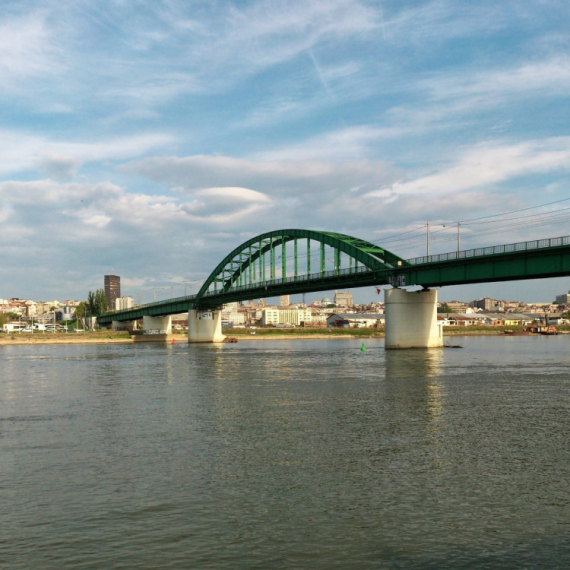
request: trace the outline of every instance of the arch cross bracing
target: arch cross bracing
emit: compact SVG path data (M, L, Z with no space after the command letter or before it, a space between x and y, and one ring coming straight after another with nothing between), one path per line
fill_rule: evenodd
M294 279L299 275L300 261L304 261L303 273L309 275L324 275L326 271L327 254L333 256L333 273L349 272L391 270L409 266L408 262L376 244L345 234L298 229L284 229L261 234L243 243L227 255L207 278L196 297L198 299L212 295L228 293L235 287L250 286L254 284L274 283L280 273L279 279L286 278L290 272ZM319 250L316 256L318 265L316 272L311 265L312 256L311 249L312 242L317 242ZM343 270L341 266L342 254L348 257L348 267ZM287 245L293 243L293 256L287 257ZM299 244L305 240L305 252L300 251ZM325 253L326 245L329 249Z

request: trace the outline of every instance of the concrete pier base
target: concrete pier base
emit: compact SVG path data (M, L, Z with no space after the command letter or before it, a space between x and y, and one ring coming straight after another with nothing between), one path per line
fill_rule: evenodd
M411 292L398 288L385 291L385 311L386 315L385 336L385 349L422 348L435 348L443 346L443 339L442 326L437 323L437 290L426 290Z
M162 334L170 334L172 330L171 317L170 315L168 316L157 317L147 316L143 316L143 331L162 331Z
M188 311L188 343L207 342L223 342L225 335L222 334L221 327L221 311L204 311L192 309Z

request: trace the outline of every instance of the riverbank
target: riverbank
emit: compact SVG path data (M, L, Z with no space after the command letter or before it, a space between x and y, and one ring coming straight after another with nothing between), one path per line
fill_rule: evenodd
M251 329L224 329L224 334L229 337L233 337L240 341L285 340L320 339L359 339L384 338L384 331L375 329L311 329L297 328L293 329L257 329L253 335ZM0 346L17 345L112 344L128 344L136 342L128 332L120 331L106 331L79 333L17 333L0 335ZM444 327L444 337L471 336L499 336L511 338L515 336L539 336L524 332L523 327ZM185 332L180 334L171 334L166 338L160 338L145 337L145 342L187 342L187 336ZM559 334L570 334L570 326L559 327ZM505 329L514 331L515 335L505 334Z
M96 332L74 333L50 333L46 332L28 333L8 333L0 335L0 346L5 345L26 345L65 344L98 344L121 343L131 343L133 342L129 334L125 332L103 331L94 331Z
M321 338L325 339L334 338L385 338L384 330L366 328L356 329L341 329L295 328L293 329L256 329L254 335L250 329L224 329L224 334L230 337L234 337L240 340L281 340L286 339ZM518 326L482 327L443 327L443 337L468 336L510 336L504 332L509 331L515 332L515 336L526 335L532 336L532 333L525 333L524 327ZM558 327L559 334L570 334L570 326Z

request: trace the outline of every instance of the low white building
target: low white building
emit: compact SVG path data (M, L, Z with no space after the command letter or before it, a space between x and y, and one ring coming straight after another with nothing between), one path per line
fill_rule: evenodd
M134 306L134 300L132 297L128 296L124 296L115 299L115 310L123 310L131 308Z
M307 324L312 322L312 315L310 309L264 309L262 317L262 325L266 326L268 325L289 324L298 326L302 324Z
M235 325L241 324L245 324L245 316L246 316L244 312L238 312L236 309L231 311L222 311L221 316L222 322L227 323L231 323Z
M280 313L279 309L273 309L267 308L262 310L262 316L261 323L263 326L274 325L279 324L279 313Z

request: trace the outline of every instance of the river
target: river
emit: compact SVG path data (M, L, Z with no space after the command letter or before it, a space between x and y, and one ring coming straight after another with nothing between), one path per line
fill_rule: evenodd
M0 567L8 569L200 569L272 568L355 569L570 568L570 397L569 336L553 337L454 337L461 349L384 351L382 339L366 339L367 352L360 352L361 340L261 341L222 345L150 345L0 346Z

